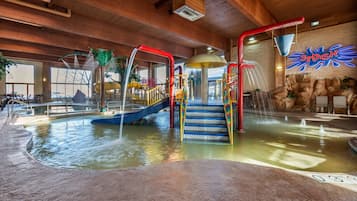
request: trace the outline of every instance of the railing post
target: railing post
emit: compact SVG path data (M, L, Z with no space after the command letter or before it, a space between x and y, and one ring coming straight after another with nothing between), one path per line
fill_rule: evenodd
M149 105L149 95L150 91L146 91L146 105Z
M8 114L8 117L10 117L10 109L9 100L8 103L5 105L9 105L7 107Z

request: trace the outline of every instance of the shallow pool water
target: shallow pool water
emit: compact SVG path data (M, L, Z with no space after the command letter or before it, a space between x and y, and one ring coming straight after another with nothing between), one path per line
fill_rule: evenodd
M220 143L209 143L193 141L186 141L180 144L179 129L169 129L168 112L161 112L150 116L145 119L145 125L128 125L124 127L123 139L118 141L119 126L113 125L94 125L89 122L96 116L85 116L55 120L47 123L27 127L33 134L33 146L29 152L40 161L47 165L58 167L98 169L106 169L141 166L183 160L208 159L230 160L256 164L271 165L292 169L325 172L357 172L357 154L350 150L347 143L348 136L341 130L330 128L324 128L325 132L320 132L320 127L307 126L303 127L299 123L291 124L285 123L283 119L274 119L246 114L245 124L246 132L235 136L235 145Z

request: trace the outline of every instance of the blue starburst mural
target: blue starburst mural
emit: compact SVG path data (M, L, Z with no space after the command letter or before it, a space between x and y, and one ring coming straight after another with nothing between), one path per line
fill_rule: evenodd
M286 68L289 69L298 68L300 72L305 71L307 67L312 67L318 70L322 67L326 67L330 65L330 64L334 67L339 67L343 64L348 67L353 68L357 66L352 62L357 56L357 52L353 45L343 47L341 44L336 44L326 49L322 46L313 50L307 47L306 52L296 52L287 57L291 60L291 64Z

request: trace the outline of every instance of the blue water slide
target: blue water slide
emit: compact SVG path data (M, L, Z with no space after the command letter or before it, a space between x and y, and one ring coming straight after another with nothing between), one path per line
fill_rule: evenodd
M133 112L125 113L124 116L124 124L128 124L134 122L143 118L148 115L159 112L161 110L169 106L169 98L166 98L161 101L151 106L149 106L141 110ZM91 123L96 124L120 124L121 118L121 114L117 114L113 116L108 118L95 119L91 121Z

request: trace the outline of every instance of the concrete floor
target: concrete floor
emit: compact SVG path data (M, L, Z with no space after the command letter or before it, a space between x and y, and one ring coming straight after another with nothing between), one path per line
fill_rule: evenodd
M25 146L31 134L18 126L8 125L0 126L0 200L72 200L136 200L171 201L178 200L259 200L263 201L272 200L330 200L357 201L357 193L331 184L321 183L309 178L283 170L228 161L206 160L177 162L151 166L113 170L94 170L58 169L45 166L33 159L26 151ZM1 124L4 120L4 114L0 119Z

